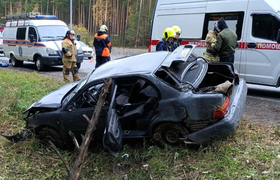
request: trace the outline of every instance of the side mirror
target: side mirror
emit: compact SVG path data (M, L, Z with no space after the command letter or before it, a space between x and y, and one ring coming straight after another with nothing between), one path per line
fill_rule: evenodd
M81 38L79 33L78 35L77 33L77 40L80 41L80 37Z
M34 42L34 35L32 34L29 35L30 41L30 42Z
M280 45L280 29L278 30L277 39L277 43L279 43Z

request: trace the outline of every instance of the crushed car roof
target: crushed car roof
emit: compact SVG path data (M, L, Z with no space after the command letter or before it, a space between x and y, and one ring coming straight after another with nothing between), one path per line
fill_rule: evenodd
M113 77L131 74L146 74L153 73L161 64L165 58L169 53L170 52L162 51L160 52L146 53L128 57L118 59L110 61L97 68L91 75L89 81L106 78L109 77Z

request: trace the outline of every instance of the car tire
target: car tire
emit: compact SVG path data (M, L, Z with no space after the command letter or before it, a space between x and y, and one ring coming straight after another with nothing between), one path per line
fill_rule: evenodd
M23 61L17 60L12 54L11 56L11 63L13 67L19 67L23 66Z
M76 64L78 68L79 70L81 66L81 63L76 63Z
M182 135L182 131L181 130L180 125L172 123L164 123L157 125L157 126L154 131L152 141L154 144L162 148L163 148L167 145L176 146L178 146L180 143L179 139L183 137Z
M36 68L38 71L42 71L46 68L45 67L43 63L42 58L39 56L37 56L35 63Z
M49 147L50 145L49 141L51 141L57 148L64 149L66 148L66 144L63 140L63 139L59 133L55 130L49 127L44 127L46 128L41 129L38 134L38 139L39 137L40 143L41 143L45 146Z

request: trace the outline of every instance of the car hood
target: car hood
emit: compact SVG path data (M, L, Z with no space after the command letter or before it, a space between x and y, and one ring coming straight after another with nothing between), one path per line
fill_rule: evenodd
M69 84L67 84L51 92L44 96L39 100L32 104L25 112L31 109L32 108L58 108L62 106L61 103L62 100L65 95L79 83L77 81Z

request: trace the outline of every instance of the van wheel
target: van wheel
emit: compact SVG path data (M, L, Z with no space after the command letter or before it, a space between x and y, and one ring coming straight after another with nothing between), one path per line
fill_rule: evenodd
M35 63L35 65L38 71L43 71L45 68L43 64L42 59L40 56L37 56Z
M47 127L46 127L39 131L38 139L39 137L40 143L41 143L45 146L49 147L50 145L49 141L50 141L58 148L62 149L66 148L66 144L63 140L63 139L59 133L55 130L51 128Z
M11 56L11 63L13 67L19 67L23 66L23 61L17 60L12 54Z

